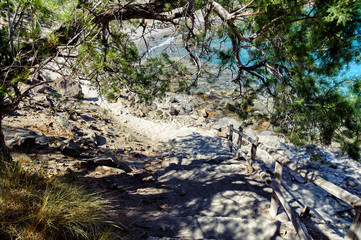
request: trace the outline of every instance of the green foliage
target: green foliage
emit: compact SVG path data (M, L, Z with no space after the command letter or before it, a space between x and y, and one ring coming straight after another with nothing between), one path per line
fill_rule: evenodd
M164 10L164 11L168 11L172 10L172 5L169 3L165 3Z
M5 27L3 25L0 30L0 61L1 65L8 65L12 62L13 58L13 57L10 50L8 42L9 36L8 38L8 33Z
M295 144L302 145L310 141L316 142L319 139L323 144L330 145L332 141L336 141L340 143L343 150L347 152L353 159L360 159L359 151L361 131L360 106L360 94L354 94L351 100L347 92L343 94L341 90L337 87L329 88L327 92L319 90L315 85L311 88L305 88L299 87L300 92L294 95L286 94L280 94L275 100L275 111L273 115L273 123L281 127L285 133L289 134L290 138ZM355 80L354 86L359 84L359 81Z
M328 166L335 167L334 164L330 163L325 157L323 157L320 155L316 153L312 154L311 153L310 160L317 169L322 169L323 166Z
M254 105L253 101L255 100L256 95L253 93L243 97L241 101L237 101L234 105L230 103L227 103L226 108L230 111L235 113L238 114L239 118L243 120L247 119L248 117L252 116L253 107Z
M91 44L86 43L81 46L78 60L80 64L84 64L85 71L89 76L100 88L102 93L110 100L114 100L118 98L120 94L120 90L124 87L130 88L130 90L135 92L140 96L143 101L148 101L169 91L172 79L176 76L180 80L187 73L185 68L180 64L171 59L165 54L154 57L148 58L141 63L136 46L129 38L126 34L112 32L106 42L100 40ZM178 80L180 88L184 91L185 87L184 81ZM83 61L87 59L90 61Z
M268 95L273 98L273 111L270 115L273 124L279 127L296 145L303 145L310 142L319 142L328 145L335 141L339 142L344 150L350 154L354 159L359 159L361 122L360 99L359 80L351 79L331 81L331 77L337 76L342 69L361 55L360 41L361 21L361 1L317 1L309 5L301 6L305 1L283 1L279 0L271 1L253 1L245 12L259 12L259 14L240 18L233 22L241 35L250 38L250 42L239 40L231 29L226 24L216 29L207 30L217 33L221 42L226 31L224 26L228 28L228 38L232 40L232 48L225 51L218 50L218 57L221 61L221 69L228 65L227 69L232 69L238 76L236 81L240 86L242 96L251 88L258 94ZM251 103L245 98L238 106L234 105L231 110L238 111L241 117L247 117L252 116L246 110ZM231 12L235 11L240 7L227 1L216 1ZM355 83L347 91L342 81ZM239 1L243 6L250 1ZM236 66L234 59L239 57L239 61ZM206 54L210 55L211 51L207 50ZM205 41L209 47L209 42Z
M18 88L19 84L23 82L36 71L40 69L39 66L35 66L38 62L39 58L44 58L51 50L55 49L59 43L57 36L53 33L49 35L46 41L41 41L44 26L50 28L57 23L53 21L58 19L54 11L62 7L68 1L44 0L10 0L0 5L0 13L4 18L5 24L2 25L0 31L0 86L1 90L0 99L0 115L2 116L10 112L18 104L22 97L22 95ZM29 61L30 57L33 60Z
M347 79L350 84L347 93L340 82L330 82L329 78L337 76L344 67L361 56L361 24L361 1L324 0L305 5L303 0L277 0L241 1L220 0L216 1L230 13L241 13L247 15L225 21L214 21L217 16L213 8L206 23L192 25L188 19L192 19L192 13L186 18L181 20L177 28L182 34L184 42L194 62L199 57L204 60L220 59L219 71L231 71L235 81L239 86L242 101L232 107L243 119L250 116L253 98L259 93L273 98L273 109L270 119L297 144L319 141L327 145L336 140L354 158L358 158L360 135L360 87L359 80ZM167 91L177 83L179 90L188 91L190 86L187 81L188 73L184 66L164 54L153 58L142 58L130 37L131 33L124 33L121 25L103 18L105 10L112 13L113 1L102 1L96 4L92 1L26 0L10 0L9 9L5 2L0 2L0 14L6 18L9 11L11 20L16 24L4 24L0 31L0 61L2 68L1 76L3 80L0 84L0 103L9 102L16 103L18 84L28 76L35 65L56 52L58 46L72 40L72 44L79 44L77 64L72 70L85 73L99 88L104 95L113 100L117 99L123 87L139 94L143 101L147 101ZM166 1L156 7L161 11L169 11L189 1L172 2ZM49 28L60 23L64 27L58 32L49 34L42 40L44 26ZM196 0L193 6L207 15L209 1ZM30 58L26 53L34 54L33 65L23 68L22 62ZM139 26L145 22L136 19L126 23L130 26ZM248 90L255 92L253 97L244 97ZM225 42L231 40L232 47L225 49ZM247 41L240 40L239 36L250 39ZM216 38L218 42L217 46L211 44ZM237 11L248 4L247 8ZM14 14L18 8L19 14Z

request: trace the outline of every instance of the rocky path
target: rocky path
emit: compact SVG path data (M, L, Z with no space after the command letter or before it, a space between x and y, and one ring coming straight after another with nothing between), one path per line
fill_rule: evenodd
M15 157L18 161L39 163L52 175L71 174L91 190L105 192L105 197L111 200L114 208L113 219L127 228L129 239L157 239L163 237L187 239L295 239L295 232L281 207L275 220L270 218L268 212L271 195L271 189L258 172L249 175L244 160L237 160L228 151L227 142L215 134L214 129L187 124L180 117L158 120L136 117L137 113L123 102L110 104L100 99L96 92L86 86L82 86L85 97L82 104L72 101L58 104L44 95L36 96L4 121L3 127L8 145L13 148ZM353 214L351 209L311 183L296 181L292 174L285 170L282 182L288 188L284 193L292 208L299 214L305 206L311 207L311 216L302 219L313 239L338 239L343 237L351 223ZM348 169L344 158L344 163L327 168L328 176L335 175L334 179L345 179L344 174L357 177L353 183L349 178L346 182L355 195L359 193L357 166ZM269 132L263 132L257 136L269 145L284 148L289 156L296 158L296 151L285 145ZM257 163L264 171L272 172L272 165L264 163L259 159L268 160L260 150L257 154ZM306 155L300 157L300 164L307 167ZM224 123L217 122L225 127L230 122Z
M245 163L233 159L233 155L229 153L226 141L210 132L199 128L182 126L175 122L153 121L136 117L130 114L119 114L119 109L125 107L114 104L110 104L98 99L99 105L113 112L117 120L124 123L127 128L144 136L143 140L154 145L158 145L158 151L152 159L145 159L144 166L146 170L135 178L137 183L127 187L126 182L134 181L134 176L128 176L120 178L114 181L117 186L124 186L125 191L119 194L121 199L119 204L127 207L119 214L136 220L131 224L142 229L147 236L160 237L175 237L187 239L270 239L276 235L279 228L279 222L266 218L272 191L258 175L249 176ZM96 93L84 86L83 90L87 99L96 99ZM136 169L142 168L141 164L135 165ZM135 239L140 237L136 235L131 236Z
M115 119L124 123L130 131L143 135L146 144L157 145L157 153L150 159L145 159L144 164L134 163L134 168L147 170L135 176L138 182L134 185L134 176L121 178L115 181L116 186L124 186L125 182L133 182L132 186L123 192L121 205L127 206L126 210L120 212L131 219L136 219L131 224L140 228L146 236L163 237L177 237L187 239L265 239L284 238L292 239L296 236L293 228L284 212L275 219L269 217L268 211L271 195L271 189L258 174L249 174L244 161L234 159L234 155L230 154L226 140L215 136L213 132L194 127L187 127L174 121L171 122L148 120L120 110L126 108L122 103L110 104L98 99L98 104L107 109L115 115ZM314 219L303 219L311 234L317 239L328 238L337 239L344 235L351 220L345 221L340 218L329 217L327 213L336 214L337 211L341 212L347 208L341 205L319 188L310 183L297 183L291 174L285 173L283 184L290 186L291 191L284 193L294 208L299 214L306 205L312 207ZM95 92L87 88L83 88L84 92L90 99L94 99ZM265 170L271 171L272 167L259 162ZM331 231L327 229L331 224L336 224ZM132 237L138 239L138 235ZM268 136L269 140L273 138Z
M271 191L264 183L262 179L247 174L245 165L232 159L223 140L219 138L209 137L194 133L194 134L178 138L172 141L168 149L163 149L170 154L161 158L161 163L150 162L147 169L149 176L144 176L137 188L126 191L128 200L133 204L127 205L128 216L136 220L133 224L144 229L148 236L167 237L177 237L187 239L269 239L277 234L278 224L274 221L266 219Z

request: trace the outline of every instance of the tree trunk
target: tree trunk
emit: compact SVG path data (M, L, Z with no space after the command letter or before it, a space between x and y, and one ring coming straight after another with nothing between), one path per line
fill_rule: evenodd
M2 120L3 118L0 114L0 163L7 162L11 162L12 159L8 148L6 145L5 140L5 138L1 128L2 124Z

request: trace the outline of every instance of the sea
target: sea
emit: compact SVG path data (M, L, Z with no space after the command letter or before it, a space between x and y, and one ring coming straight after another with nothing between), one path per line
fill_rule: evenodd
M213 70L214 74L218 81L214 81L213 77L201 77L198 82L198 86L192 91L211 92L216 89L217 91L233 89L237 87L232 81L232 72L226 71L219 76L215 70L221 62L221 60L215 56L210 59L201 58L203 64L211 70ZM162 53L166 53L172 57L176 58L185 59L188 53L182 45L181 36L173 36L169 37L163 37L156 39L150 43L151 45L147 53L146 52L146 57L150 57L158 55ZM347 66L340 70L339 75L328 80L334 82L343 81L346 79L351 79L357 77L361 77L361 62L352 62ZM226 51L232 47L231 42L226 40L227 41L214 41L212 47ZM244 50L241 54L245 62L249 59L247 51ZM347 93L347 86L345 83L341 88L342 92Z

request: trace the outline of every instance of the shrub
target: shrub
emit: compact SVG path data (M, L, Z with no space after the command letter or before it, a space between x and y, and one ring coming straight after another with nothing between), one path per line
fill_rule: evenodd
M114 235L110 229L112 228L111 223L107 222L106 209L108 202L99 198L96 195L87 193L81 186L74 185L55 177L48 178L40 171L32 171L26 169L19 163L3 165L0 168L0 239L104 239L104 235L109 240Z

